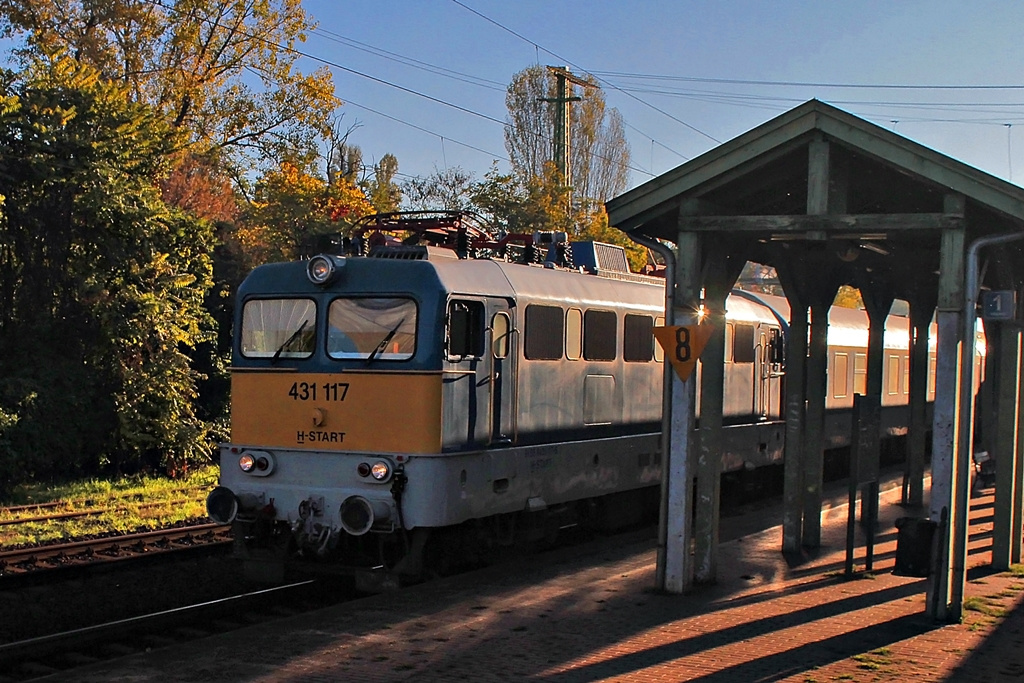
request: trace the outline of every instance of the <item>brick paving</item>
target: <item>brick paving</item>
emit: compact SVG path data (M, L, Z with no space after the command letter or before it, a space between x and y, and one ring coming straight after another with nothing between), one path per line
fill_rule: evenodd
M924 616L924 579L892 575L896 546L895 519L907 512L894 503L898 489L884 492L872 574L863 571L864 540L859 531L857 579L844 578L846 507L838 504L823 512L821 550L790 564L779 554L780 527L749 533L720 545L718 583L679 597L654 592L655 556L652 539L627 535L617 547L595 544L544 554L541 567L536 556L466 576L450 578L292 618L104 663L75 672L75 681L440 681L719 681L723 682L786 681L798 682L907 680L971 682L1024 681L1024 576L987 572L991 526L991 493L974 498L964 623L939 625ZM751 520L724 520L723 529L740 527Z

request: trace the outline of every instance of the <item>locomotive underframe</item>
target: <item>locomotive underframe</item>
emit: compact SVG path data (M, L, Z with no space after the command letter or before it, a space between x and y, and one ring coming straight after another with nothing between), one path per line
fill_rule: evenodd
M397 583L399 574L417 577L425 564L474 563L489 552L524 541L551 540L559 529L585 521L605 528L631 524L639 499L623 505L621 495L646 490L656 492L662 473L657 433L633 436L474 451L403 457L399 473L408 480L397 494L392 482L369 483L356 476L357 464L382 458L397 464L398 455L279 449L272 452L277 466L273 475L261 478L225 468L222 483L251 504L235 521L236 555L245 561L249 577L281 581L286 565L357 576L361 586L375 591ZM781 420L768 420L724 427L723 474L752 471L782 462L785 425ZM354 495L389 507L388 519L361 536L348 533L341 527L341 503ZM848 445L850 410L830 411L826 421L826 449L836 449ZM899 436L904 430L906 405L883 409L882 438ZM244 447L225 446L225 460Z

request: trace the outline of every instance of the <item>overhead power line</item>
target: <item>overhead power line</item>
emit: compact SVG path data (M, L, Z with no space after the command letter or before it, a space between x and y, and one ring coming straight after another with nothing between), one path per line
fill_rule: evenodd
M679 118L620 88L613 83L599 77L583 67L525 37L517 32L471 7L459 0L451 0L456 4L475 15L507 32L540 50L543 50L554 57L579 70L594 75L595 79L609 87L616 90L695 132L721 145L722 141Z
M607 71L591 72L594 76L601 75L612 77L618 77L657 80L749 85L781 86L788 87L815 87L861 89L943 90L1024 90L1024 85L1010 84L979 84L975 85L965 84L862 84L831 82L813 82L718 78L625 72Z

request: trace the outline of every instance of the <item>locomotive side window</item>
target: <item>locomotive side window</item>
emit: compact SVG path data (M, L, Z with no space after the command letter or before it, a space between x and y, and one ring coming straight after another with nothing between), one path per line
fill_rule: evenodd
M482 302L454 300L449 303L448 314L447 351L449 356L463 357L468 356L478 357L483 354L484 346L484 308Z
M492 353L495 358L501 359L505 358L509 355L511 338L510 329L511 328L509 316L503 312L497 312L492 319Z
M567 311L566 318L566 337L565 342L567 359L572 360L578 360L582 357L583 339L583 314L581 310L576 308L571 308Z
M330 357L336 359L392 360L405 360L413 356L416 344L417 305L412 299L401 297L362 297L358 298L339 298L332 301L328 313L329 324L327 350Z
M610 311L588 310L584 315L584 326L583 355L586 360L609 361L615 359L617 342L617 321L616 314Z
M533 360L557 360L562 358L563 352L564 326L565 316L561 307L537 305L528 305L525 312L524 351L525 358Z
M309 358L314 352L316 333L316 303L309 299L261 299L247 301L243 308L240 341L242 355L249 358L300 358Z
M753 325L747 324L736 324L734 328L733 347L733 361L736 363L753 363L755 359L755 350L754 346L755 336L755 329Z
M653 318L645 315L626 314L624 320L623 357L625 361L647 362L653 359Z

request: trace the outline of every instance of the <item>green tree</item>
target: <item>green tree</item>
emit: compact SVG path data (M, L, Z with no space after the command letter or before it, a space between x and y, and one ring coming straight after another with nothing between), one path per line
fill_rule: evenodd
M435 172L429 176L412 178L402 183L401 188L406 208L410 210L472 210L474 189L473 182L473 174L459 167L452 167L441 170L435 168Z
M472 193L472 208L486 219L501 233L520 233L529 234L536 230L566 232L571 241L596 241L624 246L633 271L637 271L645 265L647 260L646 250L630 240L620 231L610 228L603 204L586 202L570 204L568 190L551 162L543 167L543 176L519 177L513 174L502 174L494 166L483 181L474 185Z
M210 284L211 225L168 207L161 199L158 184L180 144L176 133L152 107L131 100L125 88L101 79L97 70L67 59L33 63L17 76L7 71L1 77L9 94L0 113L0 193L7 198L0 233L0 408L7 416L0 446L0 479L67 476L108 466L124 472L158 464L175 473L210 454L209 427L193 412L198 376L187 353L211 336L211 321L201 305Z
M570 169L574 196L582 200L602 202L624 190L628 182L630 151L625 139L621 115L613 108L607 108L603 91L595 84L578 93L582 100L570 104ZM546 67L535 65L515 74L506 94L507 121L505 141L514 173L525 178L545 176L544 164L552 160L555 105L542 101L555 96L556 80Z
M389 153L384 155L374 167L373 177L363 182L366 195L376 211L381 213L398 211L402 199L402 190L395 180L398 170L398 159L393 155Z

